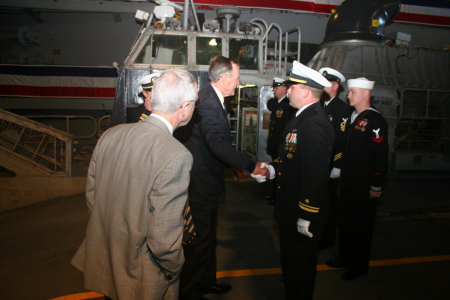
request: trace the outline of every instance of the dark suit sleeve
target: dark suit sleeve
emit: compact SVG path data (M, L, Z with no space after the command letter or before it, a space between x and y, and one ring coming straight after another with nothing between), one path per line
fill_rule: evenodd
M203 98L199 106L196 108L199 120L198 125L204 142L211 155L222 162L242 172L246 170L253 172L256 164L251 159L240 152L231 145L229 136L225 136L230 134L230 128L228 122L223 113L223 109L215 98L211 97Z
M302 190L298 205L298 216L305 220L312 221L316 219L323 200L326 196L327 187L329 178L329 164L333 146L334 138L334 133L329 119L321 115L315 115L310 118L307 123L304 131L302 130L303 136L301 140L302 145L300 149L302 161L302 165L300 169L302 181Z

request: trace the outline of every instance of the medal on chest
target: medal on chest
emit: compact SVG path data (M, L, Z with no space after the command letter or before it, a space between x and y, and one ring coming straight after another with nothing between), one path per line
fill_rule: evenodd
M363 132L367 129L364 127L366 127L368 123L368 120L366 119L362 119L357 121L357 126L356 124L355 129L360 130Z
M284 111L280 109L281 110L277 110L276 112L276 116L277 118L281 118L284 112Z
M292 158L293 156L292 152L295 152L297 149L297 133L295 133L296 129L292 132L287 134L286 139L284 151L289 152L287 155L287 158Z

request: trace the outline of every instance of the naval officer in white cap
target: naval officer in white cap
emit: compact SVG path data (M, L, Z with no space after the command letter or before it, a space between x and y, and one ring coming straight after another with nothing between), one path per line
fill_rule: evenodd
M377 200L382 194L381 186L388 169L388 156L389 152L388 137L388 123L370 102L372 92L375 82L364 78L348 79L348 93L349 104L355 109L346 125L346 134L342 156L342 167L341 172L339 216L338 220L339 228L339 255L333 260L326 262L330 267L339 268L346 267L342 276L343 280L352 280L368 272L371 244L376 213Z
M295 114L296 109L290 106L288 97L287 96L287 91L289 87L288 81L278 77L273 77L273 88L274 98L269 99L267 103L267 108L271 111L267 144L267 152L274 161L278 156L278 147L282 131L290 121ZM274 205L277 186L276 183L276 179L272 181L273 185L273 189L270 194L265 197L269 202L269 204Z
M335 135L335 141L330 166L330 178L328 186L328 189L330 197L330 211L328 223L322 239L319 244L319 249L325 249L333 245L336 239L337 225L338 197L338 189L342 158L342 151L345 134L345 124L350 116L351 112L350 106L339 98L339 93L341 89L341 84L345 82L345 77L338 71L328 67L319 69L319 73L321 74L331 83L331 87L324 87L324 92L322 96L321 102L325 111L328 115L330 120L332 123Z
M161 73L153 73L143 77L137 82L138 90L134 102L139 106L135 108L130 109L127 111L127 115L128 123L133 123L139 121L141 121L146 118L151 114L152 107L151 102L151 98L154 80L159 77Z
M277 188L274 215L279 224L280 234L280 252L286 299L312 299L313 295L316 272L316 262L317 244L324 230L327 220L328 201L327 194L327 186L329 178L329 166L332 153L334 138L334 131L327 115L321 106L320 99L324 88L332 85L320 73L294 60L292 71L289 78L289 84L288 95L291 106L298 109L296 115L284 129L278 151L279 156L277 160L272 163L277 169Z

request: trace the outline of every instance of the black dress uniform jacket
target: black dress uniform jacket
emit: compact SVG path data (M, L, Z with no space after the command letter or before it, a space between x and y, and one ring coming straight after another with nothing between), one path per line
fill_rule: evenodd
M331 122L318 101L303 110L298 116L291 120L282 133L284 140L280 145L278 163L275 163L277 170L277 180L278 186L275 203L274 216L279 223L280 235L280 254L286 299L312 299L316 274L317 254L317 243L323 233L327 220L328 207L327 188L329 176L329 166L333 148L334 134ZM297 227L298 217L310 222L309 231L313 234L312 238L307 237L298 232Z
M151 111L146 109L144 105L144 104L139 105L139 106L126 109L126 117L127 123L133 123L141 121L148 117L151 113Z
M341 177L352 178L366 180L373 187L380 188L384 177L388 169L388 156L389 152L388 135L388 125L386 121L383 117L374 107L370 107L358 115L352 123L350 119L346 122L346 136L344 144L342 162Z
M341 168L342 149L343 147L345 135L345 125L350 117L351 111L350 107L340 99L337 96L329 101L328 105L324 105L324 109L332 123L335 135L335 142L333 150L333 157L332 155L330 170L333 168Z
M283 130L289 122L293 117L296 111L289 103L289 99L286 95L281 101L274 99L270 99L269 101L275 100L275 104L271 107L272 111L270 117L269 131L269 135L267 141L267 152L274 160L278 155L278 149L280 142L280 137Z
M329 101L327 105L323 104L324 109L332 123L335 135L335 141L333 149L333 154L330 163L330 171L334 168L341 169L342 155L342 149L344 144L345 132L345 126L350 116L351 112L350 106L336 96ZM338 210L338 200L339 178L334 178L329 180L328 188L330 200L330 210L328 223L323 236L320 246L325 249L334 244L336 238Z
M305 109L286 126L282 133L283 142L279 145L279 158L277 166L277 177L278 187L274 215L278 222L296 224L298 218L310 221L316 220L326 196L329 176L329 165L333 147L334 137L334 131L327 115L321 107L320 103L316 102Z
M389 152L388 139L388 124L378 111L371 107L358 115L352 123L349 118L346 128L347 133L343 150L342 160L339 217L339 238L340 252L336 260L347 266L347 273L351 276L358 276L366 274L369 269L370 253L377 206L377 199L370 199L370 189L377 191L381 190L382 181L388 169L388 156Z

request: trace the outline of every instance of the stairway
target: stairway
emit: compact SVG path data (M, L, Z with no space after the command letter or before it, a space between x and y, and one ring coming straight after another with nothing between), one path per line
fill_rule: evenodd
M67 196L83 193L85 189L86 178L84 173L74 176L72 160L73 139L72 135L21 116L0 109L0 212L7 211L32 204Z

